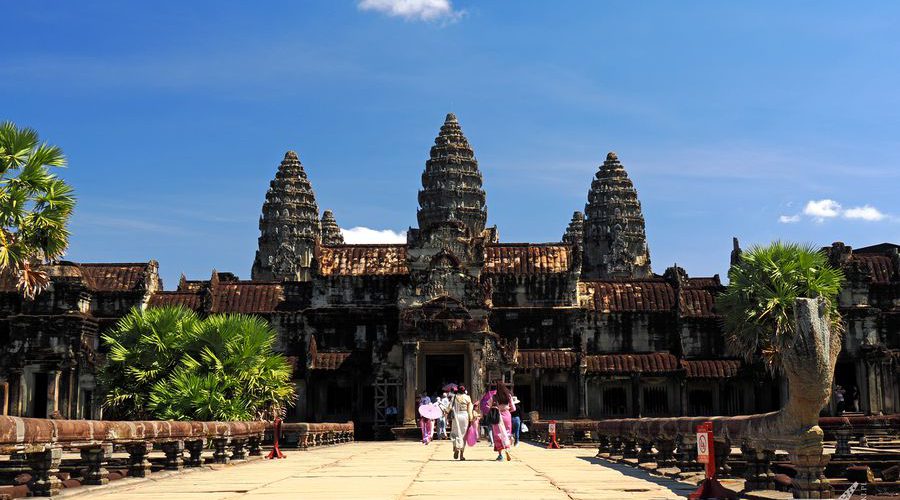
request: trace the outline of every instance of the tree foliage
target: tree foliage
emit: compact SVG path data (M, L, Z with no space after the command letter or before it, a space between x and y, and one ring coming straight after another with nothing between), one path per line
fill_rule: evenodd
M101 372L101 383L105 390L104 405L115 418L137 419L210 420L250 420L259 418L272 407L282 407L293 402L294 392L291 379L292 370L286 358L274 351L276 332L260 317L236 314L215 315L202 319L190 311L179 307L162 307L143 311L135 309L120 321L115 329L102 338L109 349L107 363Z
M837 307L837 297L844 280L842 271L831 266L826 255L812 246L777 241L767 246L755 246L742 253L739 261L729 269L729 283L727 289L717 300L717 306L724 315L728 350L733 354L742 356L749 361L762 357L767 367L775 373L781 370L781 354L791 345L796 332L794 305L797 298L824 298L827 305L827 313L834 329L843 327Z
M11 122L0 123L0 271L14 274L18 280L18 286L27 297L34 297L49 281L47 275L37 268L45 261L62 257L68 245L69 235L67 225L75 204L72 188L51 172L50 167L65 167L66 160L60 148L40 142L37 131L29 128L19 128Z

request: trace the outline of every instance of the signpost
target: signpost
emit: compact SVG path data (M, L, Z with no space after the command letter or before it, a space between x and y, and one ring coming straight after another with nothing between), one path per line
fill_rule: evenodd
M548 439L549 441L547 447L549 449L559 449L560 447L557 441L556 430L556 420L551 420L548 424Z
M715 478L716 470L713 424L710 420L697 426L696 431L697 453L697 462L705 464L705 478L698 489L693 493L689 495L688 499L722 499L729 500L738 498L737 494L723 487Z
M281 418L275 417L273 424L273 448L267 456L266 459L282 459L287 457L280 451L279 444L279 440L281 432L282 422Z

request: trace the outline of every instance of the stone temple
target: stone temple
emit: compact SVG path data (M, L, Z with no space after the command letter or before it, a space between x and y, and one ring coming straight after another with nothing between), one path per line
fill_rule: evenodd
M727 356L715 297L724 288L718 276L692 277L676 266L653 272L638 193L616 153L609 153L590 184L585 207L560 223L561 241L549 243L501 243L497 227L487 226L486 192L476 156L455 115L448 114L426 161L418 197L417 228L409 228L406 244L345 245L334 213L318 207L313 185L297 154L289 150L278 168L263 203L258 246L249 281L215 270L206 280L181 279L175 291L163 291L155 263L56 263L46 267L53 284L33 301L24 301L8 278L0 284L0 385L4 414L93 419L100 416L93 371L104 355L97 336L131 308L181 304L202 314L232 312L262 315L280 332L280 349L293 361L298 404L288 413L289 419L311 421L355 421L362 437L386 430L385 408L396 406L404 423L413 423L416 393L437 391L448 382L463 383L479 395L490 380L511 382L525 409L549 418L748 414L779 408L786 395L783 383L766 375L764 369ZM837 243L825 249L834 263L843 267L849 280L839 299L848 326L835 380L847 390L850 408L873 414L900 412L897 363L900 359L900 246L888 243L856 249Z

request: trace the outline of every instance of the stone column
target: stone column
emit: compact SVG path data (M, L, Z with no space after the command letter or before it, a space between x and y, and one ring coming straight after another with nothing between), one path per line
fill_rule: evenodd
M795 498L803 498L820 499L834 498L834 492L824 473L825 468L831 457L819 451L804 450L799 452L790 452L790 461L797 471L792 481L792 493Z
M587 418L587 390L586 386L587 380L587 368L584 362L583 356L579 355L579 364L577 367L577 374L576 378L578 399L578 407L577 418Z
M851 453L852 453L850 444L851 434L851 430L842 428L835 431L836 445L834 457L850 457Z
M246 448L245 450L246 438L234 438L231 443L232 447L232 460L246 460Z
M183 457L184 447L184 441L179 440L177 441L164 442L161 447L166 456L165 463L165 470L182 470L184 463Z
M151 442L139 442L137 443L130 443L125 446L129 454L129 477L145 477L151 473L151 464L147 457L154 447Z
M663 438L658 440L656 445L657 451L657 457L656 461L658 468L667 468L675 466L675 459L673 453L675 446L675 441L671 439L667 439Z
M677 466L681 472L691 471L698 471L704 469L697 461L696 438L696 434L681 435L678 441L678 450L676 454Z
M415 401L418 379L417 375L418 353L419 349L418 342L412 341L403 341L403 348L404 397L403 414L403 425L415 425L416 419L416 414Z
M638 457L637 442L636 437L629 435L624 435L622 438L622 442L623 446L622 453L623 458L628 459L635 459Z
M82 485L104 485L109 482L108 475L108 470L104 467L104 463L109 459L112 453L112 444L106 444L87 448L82 448L80 451L81 459L84 464Z
M213 455L214 463L219 464L228 464L230 460L229 455L227 450L227 446L229 442L229 438L215 438L212 440L214 448L214 451Z
M471 386L469 389L469 393L473 398L477 395L483 394L486 389L484 379L483 346L479 343L469 342L470 364L470 374Z
M774 481L774 476L770 469L771 462L774 458L775 454L774 450L767 450L752 446L746 442L741 445L742 456L746 464L744 475L746 491L761 490L770 490L775 488Z
M639 464L642 463L649 463L653 461L653 441L648 438L639 438L640 447L637 458Z
M261 441L261 436L251 436L248 440L249 452L249 456L262 456Z
M47 399L47 416L50 417L59 412L59 390L60 380L62 372L59 370L53 370L48 373L48 383L46 395Z
M51 497L59 494L62 486L61 481L55 476L59 471L61 460L62 450L58 447L54 447L43 451L37 452L26 453L26 460L32 477L28 484L31 496L44 496Z
M190 440L184 441L184 445L189 454L189 458L185 461L185 465L189 467L200 467L203 463L202 454L205 443L203 439L198 439L194 440Z
M728 476L731 472L731 468L728 462L732 449L730 440L726 439L724 440L715 440L714 443L715 461L716 465L717 475L722 476Z

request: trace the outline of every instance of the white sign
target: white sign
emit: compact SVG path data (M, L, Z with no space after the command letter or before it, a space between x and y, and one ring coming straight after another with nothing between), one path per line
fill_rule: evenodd
M707 463L709 459L709 450L708 433L702 432L697 434L697 457L699 463Z
M556 423L554 422L548 424L548 434L555 435L556 433Z

